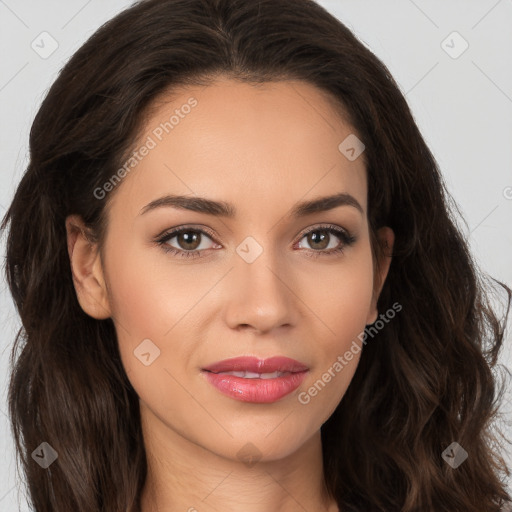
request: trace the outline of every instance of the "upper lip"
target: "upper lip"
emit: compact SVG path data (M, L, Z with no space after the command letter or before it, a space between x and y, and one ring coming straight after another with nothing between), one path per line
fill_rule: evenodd
M290 358L281 356L277 356L265 359L260 359L251 356L237 357L219 361L202 369L215 373L234 371L246 371L256 373L272 373L277 371L284 372L301 372L309 369L307 366L300 362Z

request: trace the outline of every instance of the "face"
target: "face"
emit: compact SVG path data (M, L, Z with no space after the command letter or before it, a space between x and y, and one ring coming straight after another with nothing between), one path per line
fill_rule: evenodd
M71 234L75 217L68 218L68 239L78 297L85 312L96 318L114 318L121 356L129 379L140 398L143 421L158 433L185 440L227 458L240 459L240 449L249 445L264 459L275 460L294 452L318 431L340 402L352 378L361 354L360 332L377 318L375 280L367 219L367 181L364 158L347 158L338 146L355 131L336 114L330 99L313 86L302 82L279 82L256 86L221 79L210 86L183 89L154 110L136 147L139 155L135 168L129 166L110 203L108 231L102 257ZM292 358L307 370L270 379L252 379L234 375L215 378L222 392L204 369L216 362L242 356ZM382 242L392 246L393 233L386 227L379 234ZM383 282L390 262L389 258L377 267ZM313 205L313 201L334 195L337 199ZM158 201L166 196L186 196L180 199ZM220 204L200 203L198 197Z

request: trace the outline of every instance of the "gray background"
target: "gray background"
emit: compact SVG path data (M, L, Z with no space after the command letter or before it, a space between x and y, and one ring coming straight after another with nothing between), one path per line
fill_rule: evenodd
M319 2L346 24L388 67L406 96L420 129L439 163L449 190L459 205L467 223L461 226L470 241L474 255L484 271L512 286L512 109L512 0L387 0L324 0ZM0 216L4 214L27 163L28 134L34 116L47 89L55 79L58 71L78 47L102 24L131 3L123 0L78 0L56 1L0 0L0 45L2 64L0 68ZM5 454L0 470L0 511L28 511L22 486L17 483L12 440L6 414L6 398L9 354L19 321L2 275L0 282L0 329L2 333L0 353L0 452ZM506 434L512 439L512 395L509 388L503 409ZM510 326L501 362L512 369ZM0 249L3 257L6 241L2 238ZM51 55L43 55L52 49L52 45L59 45ZM504 455L511 461L510 446Z

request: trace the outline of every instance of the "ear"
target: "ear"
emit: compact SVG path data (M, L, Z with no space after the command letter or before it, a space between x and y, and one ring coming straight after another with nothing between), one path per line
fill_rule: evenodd
M394 243L394 231L389 227L386 226L381 228L377 232L377 242L380 246L380 250L377 251L378 259L374 264L374 288L371 306L367 319L367 325L374 323L378 317L377 302L389 270L392 258L392 251Z
M66 219L67 245L74 285L79 303L86 314L97 319L105 319L111 317L111 312L100 255L97 245L93 242L88 229L79 215L70 215Z

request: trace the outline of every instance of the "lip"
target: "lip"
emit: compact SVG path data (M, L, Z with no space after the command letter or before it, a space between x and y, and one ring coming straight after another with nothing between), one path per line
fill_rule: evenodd
M211 384L223 394L239 401L257 403L270 403L278 401L298 388L305 378L309 371L308 367L302 363L286 357L277 356L263 360L253 357L238 357L217 362L203 369L202 373L210 384ZM256 373L288 372L287 374L278 377L266 379L242 377L220 373L231 371L246 371Z
M225 395L237 400L245 402L260 403L270 403L278 401L298 388L308 373L308 370L301 372L296 372L270 379L246 378L230 375L213 373L208 371L203 371L207 381Z
M259 359L255 357L247 356L242 357L237 357L220 361L204 368L203 370L215 373L230 371L247 371L257 373L271 373L276 371L296 373L305 371L309 369L305 364L290 358L282 356L277 356L265 359Z

